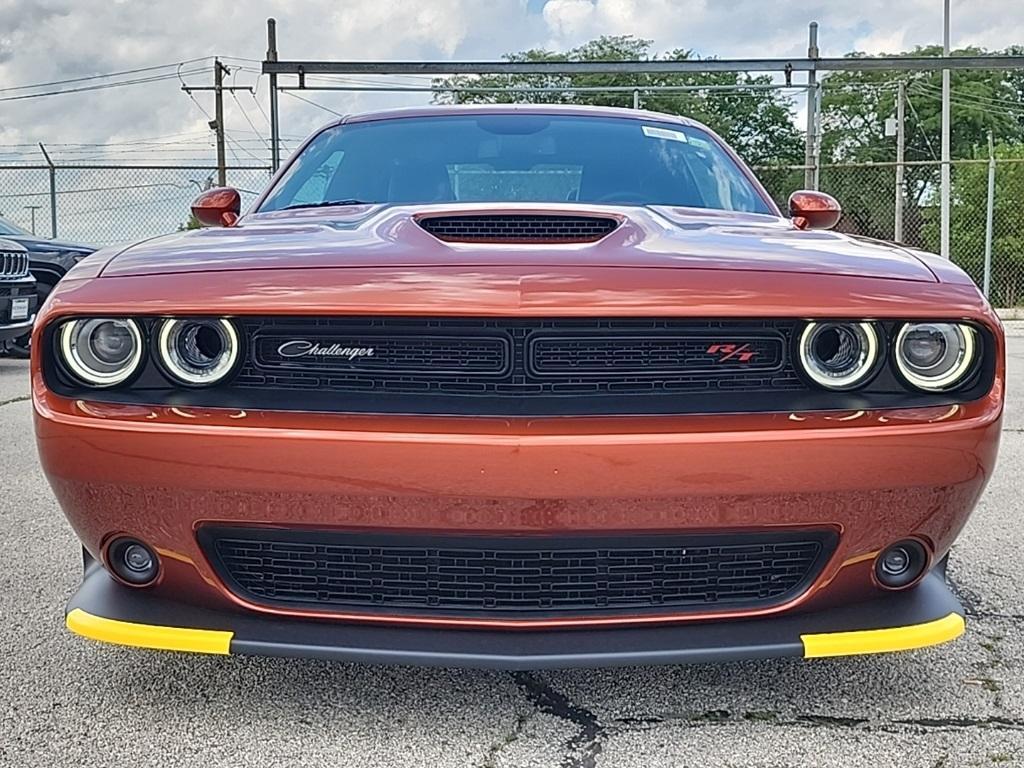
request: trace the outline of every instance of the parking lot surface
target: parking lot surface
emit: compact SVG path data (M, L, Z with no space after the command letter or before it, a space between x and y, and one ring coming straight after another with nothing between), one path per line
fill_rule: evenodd
M866 766L937 767L1024 765L1024 512L1024 323L1009 323L1009 398L999 467L977 512L952 552L950 576L968 611L968 634L951 645L904 654L819 661L779 660L719 665L518 673L373 667L288 659L195 656L104 646L73 636L63 629L63 607L81 577L79 548L40 471L33 443L26 362L0 359L0 765L23 766L365 766L530 766L699 767Z

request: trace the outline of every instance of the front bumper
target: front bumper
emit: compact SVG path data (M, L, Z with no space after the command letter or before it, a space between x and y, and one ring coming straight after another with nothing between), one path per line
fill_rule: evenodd
M69 630L88 638L127 646L204 653L304 657L350 662L522 670L558 668L721 662L748 659L795 657L816 658L909 650L951 641L964 632L963 608L947 588L940 567L913 589L868 601L816 612L761 619L624 629L517 631L444 630L404 627L376 627L213 611L161 598L116 584L97 563L89 564L82 586L68 605L66 620Z
M524 630L586 626L690 624L706 618L753 619L764 613L815 612L882 596L872 577L872 562L880 550L898 539L913 537L927 544L935 560L943 558L968 517L994 466L999 434L1001 391L968 406L892 411L662 419L573 420L529 422L362 418L330 415L111 405L65 400L50 393L35 372L36 432L43 468L80 540L93 557L102 557L104 545L119 534L142 539L160 554L165 570L146 598L180 600L205 609L371 625ZM523 617L419 618L398 614L339 613L316 605L276 608L247 601L225 583L201 546L197 532L213 524L389 533L563 536L831 529L839 533L838 547L813 584L794 600L762 610L700 616L680 611L641 617L616 615L532 622Z
M0 285L3 289L0 293L0 342L18 338L30 333L34 324L37 308L38 299L35 291L35 281L31 278L13 281L3 281ZM12 305L15 300L27 300L28 306L28 316L24 318L12 318Z

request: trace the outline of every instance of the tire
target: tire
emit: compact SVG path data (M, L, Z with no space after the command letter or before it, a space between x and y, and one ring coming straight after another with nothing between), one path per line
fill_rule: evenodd
M6 342L4 346L4 350L9 357L20 359L27 359L30 357L31 341L31 334L27 334L23 336ZM41 307L43 303L53 288L53 286L45 283L37 283L36 289L37 303L37 307Z

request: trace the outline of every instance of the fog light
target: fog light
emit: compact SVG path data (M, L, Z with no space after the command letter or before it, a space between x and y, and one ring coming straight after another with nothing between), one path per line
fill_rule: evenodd
M114 540L108 548L106 558L108 566L118 578L130 584L138 586L145 586L151 584L156 578L159 572L159 558L148 546L137 540L125 537Z
M908 539L891 544L879 554L875 562L875 577L882 586L891 589L902 589L915 583L925 571L928 563L928 555L923 545L915 540Z

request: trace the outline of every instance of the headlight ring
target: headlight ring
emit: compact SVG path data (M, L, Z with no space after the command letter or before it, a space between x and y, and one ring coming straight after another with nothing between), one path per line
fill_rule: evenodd
M80 318L64 322L59 329L58 340L60 359L67 371L82 383L93 387L102 388L115 386L128 380L138 371L143 360L143 338L138 325L134 320L125 318Z
M156 334L157 358L167 374L179 383L196 387L211 386L224 380L234 369L239 358L239 336L232 322L224 318L194 319L172 319L164 319L158 327Z
M977 333L973 327L957 323L937 322L905 323L897 334L894 352L894 357L898 371L905 381L917 389L933 392L944 391L955 387L962 382L974 367L978 351Z
M833 390L849 390L861 385L877 370L881 345L875 325L869 322L814 322L807 323L799 338L798 349L801 368L807 377L820 386Z

